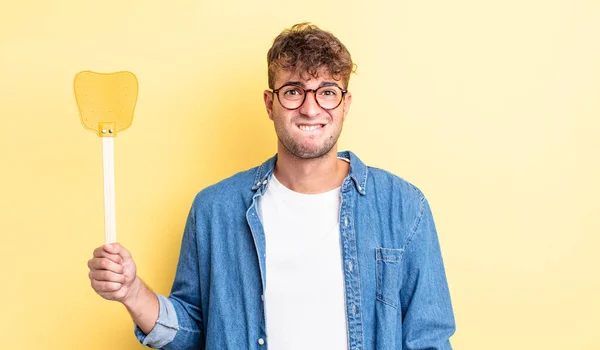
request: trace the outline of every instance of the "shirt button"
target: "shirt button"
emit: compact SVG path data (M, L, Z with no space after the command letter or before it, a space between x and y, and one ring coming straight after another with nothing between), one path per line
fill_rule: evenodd
M261 184L261 182L258 182L256 185L256 186L260 186Z
M352 272L353 270L353 266L352 261L348 261L348 263L347 263L349 271Z
M261 183L264 185L268 184L267 183L267 180L265 180Z
M261 300L264 301L264 295L261 295Z
M258 340L258 344L260 345L264 345L265 342L263 338L259 338Z
M346 216L344 219L344 224L346 228L348 225L348 219Z

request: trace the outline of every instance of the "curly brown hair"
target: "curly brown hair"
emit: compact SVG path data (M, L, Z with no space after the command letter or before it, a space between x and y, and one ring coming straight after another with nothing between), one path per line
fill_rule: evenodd
M305 22L293 26L283 31L275 38L272 46L267 53L268 73L268 85L273 90L276 73L281 70L293 70L299 72L302 78L309 76L318 79L320 68L326 68L333 78L343 82L343 88L347 88L351 74L356 70L348 50L332 33L322 30L315 25Z

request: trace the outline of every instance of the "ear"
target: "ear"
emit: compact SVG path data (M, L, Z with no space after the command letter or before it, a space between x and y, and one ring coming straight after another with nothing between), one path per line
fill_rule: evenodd
M269 119L273 120L272 112L273 106L273 99L274 95L272 91L268 90L264 90L263 97L265 105L269 118Z
M350 108L350 107L352 100L352 96L350 92L347 92L344 97L343 108L343 119L345 120L347 114Z

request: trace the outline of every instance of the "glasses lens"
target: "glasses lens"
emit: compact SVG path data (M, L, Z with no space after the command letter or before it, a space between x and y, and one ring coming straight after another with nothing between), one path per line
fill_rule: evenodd
M293 86L283 86L279 91L279 98L281 103L285 108L294 109L300 107L304 100L305 96L305 91L301 87Z
M340 103L342 99L342 91L339 87L335 86L324 86L317 89L316 94L316 99L320 106L324 109L332 109L337 107Z

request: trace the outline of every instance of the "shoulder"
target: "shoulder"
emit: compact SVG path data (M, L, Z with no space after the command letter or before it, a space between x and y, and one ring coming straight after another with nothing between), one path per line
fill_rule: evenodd
M365 195L366 199L373 199L387 205L393 205L401 204L403 209L408 209L413 208L421 212L425 201L425 197L419 188L401 177L383 169L366 165L357 155L350 151L339 152L338 156L349 160L351 165L351 176L357 185L360 193Z
M422 191L412 183L397 175L383 169L369 166L368 169L369 178L372 186L371 190L379 192L386 191L386 192L400 194L406 200L408 200L420 202L425 201L425 197Z
M237 173L216 183L205 188L196 194L193 204L193 207L198 208L209 206L213 206L219 204L227 206L228 203L237 202L240 200L251 198L254 192L253 187L254 180L258 167L255 167L250 169L243 171Z
M395 217L406 223L408 228L412 231L415 231L427 211L428 205L427 199L421 190L416 186L403 178L383 169L369 167L368 185L367 193L366 197L370 197L371 201L375 201L378 206L385 206L398 217Z

